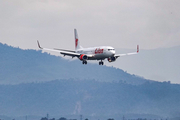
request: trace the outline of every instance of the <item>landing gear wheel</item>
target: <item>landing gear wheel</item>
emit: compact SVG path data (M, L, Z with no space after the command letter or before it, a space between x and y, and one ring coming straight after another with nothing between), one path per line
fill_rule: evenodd
M100 60L99 65L103 65L104 64L102 60L101 62Z
M87 61L82 61L82 64L87 64Z

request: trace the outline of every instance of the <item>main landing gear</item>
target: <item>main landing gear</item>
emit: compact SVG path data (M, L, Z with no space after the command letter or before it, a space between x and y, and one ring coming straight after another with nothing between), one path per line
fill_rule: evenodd
M87 61L82 61L82 64L87 64Z
M104 62L101 60L99 63L99 65L104 65ZM87 63L87 61L81 61L83 62L81 63L86 65Z
M99 65L103 65L105 63L101 60L99 63Z

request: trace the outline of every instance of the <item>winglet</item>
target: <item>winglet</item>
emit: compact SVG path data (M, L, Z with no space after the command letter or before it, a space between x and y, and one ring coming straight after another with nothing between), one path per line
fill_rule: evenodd
M139 45L137 45L137 54L139 51Z
M43 49L40 45L39 41L37 39L38 47L41 49Z

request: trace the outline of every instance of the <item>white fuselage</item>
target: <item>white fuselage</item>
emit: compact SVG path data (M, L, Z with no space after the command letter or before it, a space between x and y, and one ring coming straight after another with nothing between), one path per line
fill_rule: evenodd
M113 47L107 46L98 46L100 47L96 47L84 48L76 50L76 53L90 55L91 56L92 54L92 58L88 59L91 60L104 60L106 58L113 57L115 54L115 49Z

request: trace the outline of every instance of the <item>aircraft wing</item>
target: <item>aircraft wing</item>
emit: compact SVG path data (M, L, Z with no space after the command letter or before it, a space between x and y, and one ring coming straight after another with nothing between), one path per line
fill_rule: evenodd
M137 52L128 53L122 54L116 54L115 57L117 58L122 56L131 55L138 54L139 50L139 45L137 45Z
M39 41L37 41L38 45L39 48L43 50L51 51L55 52L59 52L59 53L64 55L65 57L65 55L73 57L78 57L82 54L76 53L75 52L75 51L66 50L62 49L55 49L43 48L41 47Z

